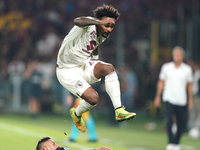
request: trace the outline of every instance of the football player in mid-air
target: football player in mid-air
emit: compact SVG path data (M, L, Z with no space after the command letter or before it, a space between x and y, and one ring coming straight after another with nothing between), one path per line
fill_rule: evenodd
M84 121L82 118L82 114L96 106L99 98L98 93L92 88L90 84L100 81L102 77L105 77L105 87L106 91L110 97L114 107L116 116L116 120L120 122L126 120L133 119L137 114L128 112L123 108L121 104L120 93L120 88L118 78L113 65L98 60L98 50L99 46L109 35L113 29L118 18L119 18L120 14L117 9L110 5L104 5L100 7L97 7L94 11L95 18L89 17L80 17L74 19L74 26L68 34L64 39L62 44L59 50L57 58L57 67L56 71L57 77L60 83L67 89L72 93L82 99L78 107L70 109L70 114L73 120L75 125L80 131L85 132L87 129Z

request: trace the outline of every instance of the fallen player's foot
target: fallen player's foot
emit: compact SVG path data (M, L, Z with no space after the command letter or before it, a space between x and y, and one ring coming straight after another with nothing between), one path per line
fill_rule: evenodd
M121 122L125 120L129 120L135 118L136 117L136 113L131 113L127 111L122 107L119 108L118 107L115 111L116 119L118 122Z
M75 115L75 111L76 109L75 108L71 108L70 110L70 114L77 129L81 131L81 132L85 132L87 129L86 125L83 119L81 118L83 117L78 117Z

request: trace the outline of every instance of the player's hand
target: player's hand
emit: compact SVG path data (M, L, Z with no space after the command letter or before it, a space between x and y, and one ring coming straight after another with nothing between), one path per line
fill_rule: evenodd
M115 20L114 22L113 18L109 18L105 20L100 20L100 26L104 26L108 24L115 24Z
M160 107L161 99L161 97L160 96L156 96L154 100L154 105L156 108Z
M193 99L190 98L188 101L188 108L189 110L193 108Z

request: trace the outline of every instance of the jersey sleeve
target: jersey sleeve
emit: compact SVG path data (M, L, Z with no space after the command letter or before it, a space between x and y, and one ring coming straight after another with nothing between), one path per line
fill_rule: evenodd
M188 80L189 83L192 83L193 80L192 69L193 68L189 67L189 71Z
M165 80L166 78L166 73L165 69L166 71L165 67L166 68L164 64L161 68L161 70L159 76L160 81L161 80Z

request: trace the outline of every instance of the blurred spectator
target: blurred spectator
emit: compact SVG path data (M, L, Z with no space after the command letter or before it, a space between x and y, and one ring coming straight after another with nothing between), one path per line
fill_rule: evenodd
M189 116L188 125L189 129L196 128L200 128L200 95L199 91L200 75L200 69L198 64L194 62L190 65L192 65L193 71L193 92L194 106L189 112Z
M8 79L9 81L9 77L7 69L7 61L5 59L1 59L0 62L0 112L2 112L5 107L6 100L7 102L9 97L10 91L9 84Z
M50 61L49 62L49 58L43 58L43 60L39 62L38 69L43 75L43 77L42 88L47 91L50 90L51 90L55 74L55 63Z
M22 61L20 53L19 55L18 53L14 60L9 63L8 67L8 71L10 78L10 80L12 88L12 108L15 110L20 110L21 106L21 87L23 78L21 77L23 77L23 73L25 69L25 63Z
M42 75L38 70L38 61L34 60L34 61L29 62L26 69L24 73L24 79L29 81L29 110L31 117L35 119L39 114L40 112L41 99L42 89L41 85L42 81Z
M157 91L156 96L154 102L155 107L160 107L161 101L161 95L163 90L163 101L165 102L166 110L166 124L168 139L168 144L166 148L166 150L179 150L181 149L179 144L183 132L186 119L187 93L186 91L188 91L188 109L191 109L193 106L192 84L192 70L190 66L182 62L184 58L184 52L182 47L176 46L173 50L172 55L173 53L173 62L166 63L162 66L161 71L159 76L159 80L157 86ZM174 135L172 131L173 116L176 116L177 131Z
M151 46L150 46L151 44L149 40L143 37L146 35L143 35L139 34L137 38L137 39L132 41L132 47L134 47L138 50L137 52L139 57L138 60L142 62L144 62L148 60L149 52Z
M51 56L55 50L57 44L59 40L58 36L57 35L54 30L54 28L50 27L48 27L45 32L45 35L43 35L43 38L38 41L37 44L38 54L42 56Z
M55 63L53 61L49 61L50 57L46 56L48 57L43 57L41 61L39 62L37 70L42 74L42 82L41 84L43 92L42 95L42 102L41 100L42 106L42 110L45 111L52 111L52 107L54 102L55 102L54 86L56 78L55 77Z

